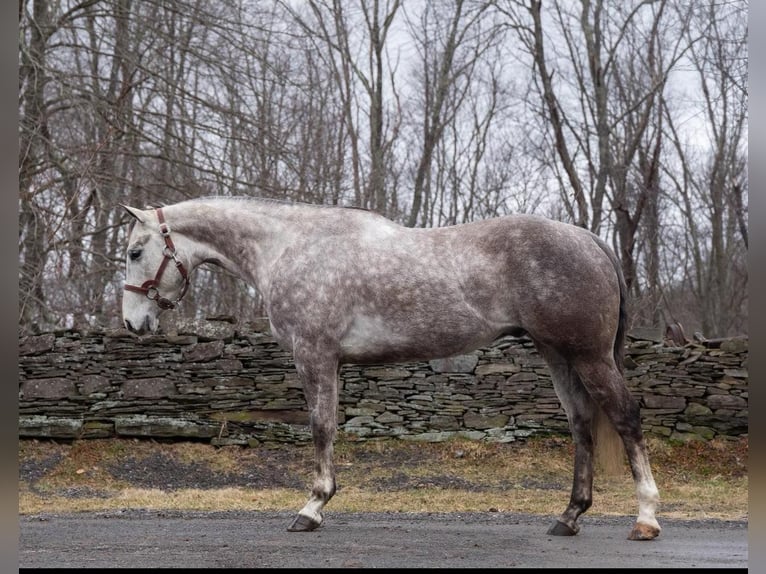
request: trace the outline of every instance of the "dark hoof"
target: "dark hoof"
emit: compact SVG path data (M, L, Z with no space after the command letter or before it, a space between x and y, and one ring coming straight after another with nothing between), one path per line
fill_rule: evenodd
M322 523L322 521L317 521L306 516L301 514L298 514L291 525L286 529L291 532L305 532L312 531L319 527Z
M660 528L642 523L636 523L628 537L629 540L634 540L638 541L651 540L655 539L660 533Z
M547 531L547 534L557 536L575 536L580 528L574 529L563 523L557 520L556 520Z

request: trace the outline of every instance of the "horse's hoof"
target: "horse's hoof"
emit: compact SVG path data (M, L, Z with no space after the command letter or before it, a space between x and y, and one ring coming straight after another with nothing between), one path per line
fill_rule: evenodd
M639 541L655 539L660 533L660 529L658 526L654 526L643 523L636 523L628 537L629 540L635 540Z
M547 534L557 536L572 536L576 535L579 530L579 526L575 525L575 529L560 521L556 520L547 531Z
M322 520L316 520L301 514L298 514L287 530L291 532L307 532L312 531L319 527L322 523Z

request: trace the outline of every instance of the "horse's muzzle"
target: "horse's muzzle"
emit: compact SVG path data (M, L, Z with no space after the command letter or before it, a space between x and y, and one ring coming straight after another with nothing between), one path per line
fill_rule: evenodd
M136 327L134 327L130 320L126 319L124 321L126 328L130 331L139 335L140 335L150 330L150 320L148 316L144 316L144 320L141 324Z

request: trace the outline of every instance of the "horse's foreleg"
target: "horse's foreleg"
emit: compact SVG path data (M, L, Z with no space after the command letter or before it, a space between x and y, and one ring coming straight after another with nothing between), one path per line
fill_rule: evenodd
M575 373L566 362L550 349L544 352L552 377L554 388L566 412L575 447L573 484L569 503L566 509L549 528L548 534L562 536L574 536L579 530L578 519L592 504L593 462L593 438L591 434L591 423L595 410L595 405Z
M639 404L631 395L620 372L610 361L582 362L577 368L585 385L607 415L622 439L629 461L636 489L639 510L637 520L628 538L632 540L652 540L660 534L661 529L655 515L659 502L659 495L650 466L648 454L641 426Z
M337 423L337 411L338 367L337 363L322 366L317 363L307 365L296 360L296 366L303 382L305 396L308 404L311 432L315 450L315 463L313 484L309 500L299 512L287 531L313 531L323 523L322 509L336 492L336 483L333 459L333 447Z

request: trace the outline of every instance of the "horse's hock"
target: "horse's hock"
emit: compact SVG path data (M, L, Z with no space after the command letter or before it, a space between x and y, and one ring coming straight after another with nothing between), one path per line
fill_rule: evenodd
M144 437L210 440L213 444L251 444L259 442L301 442L310 440L306 406L290 353L281 350L267 332L267 323L237 324L224 320L178 323L170 334L138 338L125 331L58 331L19 338L19 437L62 438ZM359 438L396 437L413 440L440 441L455 436L491 441L509 441L539 433L569 435L566 417L553 390L548 369L528 339L507 337L472 354L421 363L342 367L338 428ZM748 433L748 338L737 338L676 346L652 330L636 330L629 335L626 351L626 375L630 390L640 402L644 432L681 440L704 440Z

